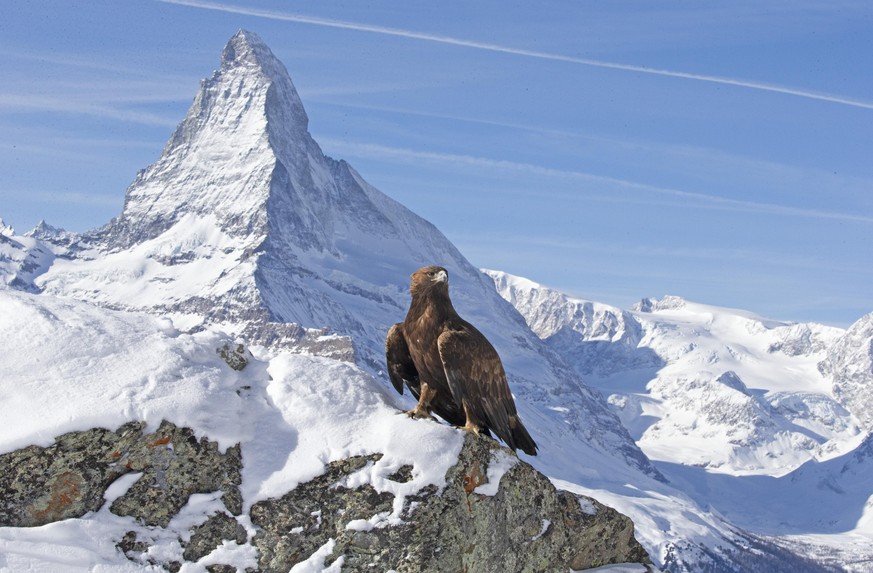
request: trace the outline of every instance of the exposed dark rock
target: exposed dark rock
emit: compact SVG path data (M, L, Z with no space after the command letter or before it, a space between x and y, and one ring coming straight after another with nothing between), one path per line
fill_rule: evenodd
M225 454L219 453L217 442L210 442L204 437L198 441L190 428L179 428L169 422L163 422L156 432L143 437L129 450L117 452L119 460L132 470L142 471L144 475L129 488L127 492L112 503L110 510L118 515L135 517L144 524L165 527L194 493L210 493L222 489L232 512L239 513L241 509L238 490L240 479L241 458L239 445L227 449Z
M112 504L111 510L118 515L130 515L149 525L165 526L194 493L206 493L221 490L227 509L236 515L242 512L242 501L239 492L241 460L239 446L232 447L223 455L218 450L217 443L195 438L191 430L164 421L156 432L143 436L144 423L131 422L114 431L100 428L61 435L48 447L31 446L0 456L0 525L24 527L37 526L86 514L102 507L106 490L118 477L133 471L143 472L143 476Z
M185 544L183 556L187 561L195 562L210 553L226 540L232 540L239 544L244 544L248 536L242 525L236 519L225 513L221 512L212 515L203 523L192 529L191 539Z
M222 346L215 350L219 355L233 370L242 371L248 364L251 354L243 344L237 344L235 348L230 343L226 343Z
M393 512L394 495L377 491L369 484L352 490L341 485L344 478L379 457L356 457L331 463L324 474L277 499L261 502L252 506L251 519L260 530L252 542L259 548L261 571L287 571L333 539L333 551L324 563L331 563L342 557L342 570L394 570L398 572L444 572L473 571L486 573L566 571L619 562L649 562L648 556L633 536L633 524L626 516L584 497L586 512L575 495L555 489L550 481L527 464L518 460L503 476L495 495L482 495L476 488L487 483L488 466L494 458L514 456L491 439L468 436L457 463L447 474L447 485L440 493L433 486L403 500L400 524L390 525L384 519L371 528L349 527L350 522ZM388 479L403 478L411 471L402 468Z
M221 564L217 564L206 566L206 570L210 573L238 573L237 567L229 565Z
M120 541L115 546L130 559L135 559L136 555L144 553L148 550L149 544L139 540L135 531L127 531Z
M387 479L401 483L405 483L411 480L412 476L413 466L409 465L403 465L395 472L387 477Z

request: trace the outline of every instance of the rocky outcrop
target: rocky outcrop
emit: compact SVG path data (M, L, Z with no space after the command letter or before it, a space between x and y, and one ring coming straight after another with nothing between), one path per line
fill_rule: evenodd
M194 493L223 492L223 502L230 512L239 515L242 511L242 499L239 491L241 462L239 447L233 447L223 454L218 451L217 443L195 437L191 430L164 421L155 432L144 433L144 424L133 422L112 431L100 428L60 435L50 447L32 446L0 456L0 526L29 527L82 516L103 506L107 489L118 478L133 471L143 474L124 494L112 501L111 511L118 515L134 517L143 524L165 527Z
M630 519L592 499L557 490L548 479L490 438L467 436L457 462L446 475L446 484L441 490L432 485L402 496L376 489L370 482L354 479L355 473L366 472L382 455L355 456L329 463L323 474L280 497L255 503L246 518L239 490L242 462L238 446L221 453L207 438L196 439L191 430L165 422L155 432L144 433L141 423L129 423L114 431L100 429L64 434L47 448L33 446L0 456L0 526L36 526L100 510L112 482L128 472L143 474L111 502L110 512L134 518L148 530L118 532L116 547L131 560L177 570L186 562L197 562L228 542L257 549L259 571L287 571L300 562L335 564L342 571L381 570L403 572L563 572L616 562L650 562L645 551L634 538ZM150 541L141 531L164 531L194 493L219 493L225 510L212 511L187 531L176 531L182 559L162 563L149 553ZM387 480L409 483L417 469L408 465L395 469Z
M630 519L592 499L557 490L547 478L490 439L468 436L455 466L447 473L445 489L428 488L400 500L367 484L353 490L343 486L349 476L376 460L380 456L356 457L332 463L324 474L278 499L257 503L252 509L252 522L261 529L253 541L260 550L260 566L263 571L286 571L324 547L331 547L324 557L325 564L341 560L342 570L358 571L370 567L402 573L425 571L452 573L465 570L486 573L567 571L620 562L649 562L646 552L633 537L633 525ZM415 469L405 466L388 479L403 481ZM401 504L398 520L377 517L392 514Z

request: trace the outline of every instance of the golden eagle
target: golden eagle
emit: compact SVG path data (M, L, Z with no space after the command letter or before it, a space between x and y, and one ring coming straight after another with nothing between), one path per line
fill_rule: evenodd
M412 300L404 322L392 325L386 339L386 357L388 373L395 388L402 395L404 383L418 400L417 406L407 414L413 417L431 417L431 411L454 425L474 433L492 431L513 450L519 448L529 455L536 455L537 446L519 418L499 355L484 335L458 315L449 299L447 271L443 267L427 266L412 273L410 289Z

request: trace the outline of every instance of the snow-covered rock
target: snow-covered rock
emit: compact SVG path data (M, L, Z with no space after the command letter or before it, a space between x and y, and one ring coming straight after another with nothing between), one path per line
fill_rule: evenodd
M827 354L827 358L821 363L821 370L832 377L833 384L833 392L838 401L858 418L868 432L873 432L873 312L856 321L836 343L831 346Z
M5 226L0 219L0 285L28 291L36 291L37 287L33 283L34 278L45 272L54 261L56 254L51 245L45 243L38 238L29 236L17 236L11 227Z

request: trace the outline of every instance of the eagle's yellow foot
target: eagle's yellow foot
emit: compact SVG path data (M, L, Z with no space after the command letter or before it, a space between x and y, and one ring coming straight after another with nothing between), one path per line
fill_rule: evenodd
M429 419L434 420L433 416L429 413L431 400L436 396L436 391L431 389L427 383L421 381L419 399L415 407L411 410L406 412L408 416L414 419Z
M464 400L463 406L466 420L465 425L461 429L478 437L480 434L480 428L478 424L472 422L470 411L468 404Z
M468 421L465 425L461 427L461 429L476 436L480 436L480 429L478 425L472 424Z
M428 412L426 408L421 408L417 406L415 408L409 411L405 412L410 418L417 419L434 419L432 415Z

